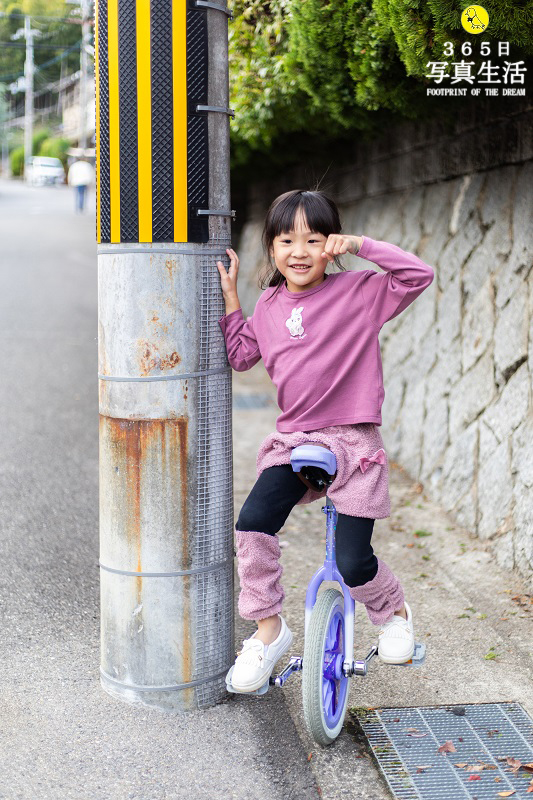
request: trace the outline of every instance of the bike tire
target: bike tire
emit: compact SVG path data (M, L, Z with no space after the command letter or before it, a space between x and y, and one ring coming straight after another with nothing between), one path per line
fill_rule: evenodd
M305 642L302 675L302 686L304 717L308 731L314 740L321 745L327 746L333 743L342 730L349 694L349 678L342 673L342 664L346 657L344 650L345 638L344 598L342 592L330 588L319 594L313 609ZM337 680L332 675L332 659L335 659ZM332 646L335 635L335 647ZM341 670L339 676L339 662Z

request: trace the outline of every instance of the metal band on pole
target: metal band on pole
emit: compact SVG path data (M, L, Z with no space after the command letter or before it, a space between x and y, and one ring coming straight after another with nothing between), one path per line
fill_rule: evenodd
M215 680L227 674L227 670L196 680L168 686L144 685L133 684L125 682L119 681L112 677L100 667L100 673L105 680L122 688L138 691L155 692L163 692L180 690L201 685Z
M216 571L227 565L227 564L234 559L227 559L214 565L187 570L174 571L166 572L139 572L117 569L106 566L99 561L100 568L112 573L131 576L154 577L173 577L187 575L192 575L207 572Z
M205 376L223 373L231 373L231 367L222 367L216 369L193 372L176 375L151 376L141 377L115 376L103 375L99 374L98 379L106 381L129 382L171 381L176 380L186 380L194 377Z
M213 106L205 105L197 105L196 108L197 111L205 111L225 113L230 115L232 117L236 116L234 110L230 108Z
M226 7L213 2L209 2L209 0L195 0L194 5L199 8L208 8L223 12L223 13L227 14L230 19L233 19L233 12Z

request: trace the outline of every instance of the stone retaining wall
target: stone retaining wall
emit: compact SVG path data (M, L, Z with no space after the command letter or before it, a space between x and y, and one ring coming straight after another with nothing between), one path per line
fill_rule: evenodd
M365 192L372 166L352 165L328 173L328 191L340 207L344 231L394 243L418 255L435 269L436 279L411 306L384 326L380 334L384 373L383 436L390 458L400 463L463 527L490 541L499 565L533 576L533 416L532 399L533 355L533 161L527 160L427 183L415 169L406 188L379 190L379 181ZM294 187L313 188L298 169L281 183L253 187L250 205L253 214L244 226L238 246L241 268L239 294L245 314L251 314L258 296L257 273L262 261L260 237L266 209L275 195ZM371 262L345 255L344 266L353 269L375 268Z

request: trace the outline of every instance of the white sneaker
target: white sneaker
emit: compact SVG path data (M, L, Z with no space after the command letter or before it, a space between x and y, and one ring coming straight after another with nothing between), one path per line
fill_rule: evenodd
M390 621L381 626L378 637L378 655L384 663L393 664L400 664L409 661L413 656L415 647L415 643L412 613L408 604L404 601L407 614L407 620L398 614L394 614Z
M277 638L267 646L260 640L256 638L257 631L250 638L243 640L243 648L236 659L231 679L231 683L234 689L241 692L252 692L264 685L269 679L275 665L281 656L286 653L292 644L293 636L284 619L280 615L281 623L281 629Z

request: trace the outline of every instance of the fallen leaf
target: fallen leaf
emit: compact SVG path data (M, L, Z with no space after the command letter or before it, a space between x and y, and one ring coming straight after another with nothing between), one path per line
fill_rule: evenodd
M533 772L533 762L529 762L531 763L522 764L522 769L524 769L529 772Z
M414 543L410 542L411 543L407 543L406 546L410 548L414 547Z
M533 785L531 786L527 789L526 788L526 793L533 793Z
M466 767L466 771L469 772L481 772L485 767L485 765L471 765Z
M400 718L396 718L392 720L394 723L395 721L395 723L400 721Z
M512 790L508 791L500 792L499 791L498 796L503 797L508 797L513 795L514 793L515 795L515 790Z
M308 758L307 757L308 763L311 759L313 754L311 753L313 752L309 753Z
M439 746L438 750L436 751L439 753L452 752L456 752L456 748L454 746L452 741L451 740L447 740L443 745Z
M513 769L510 770L514 773L515 773L519 770L522 765L522 762L518 759L507 757L506 760L508 765Z
M502 778L501 780L501 777L495 777L494 780L496 782L501 782Z
M422 738L428 735L427 733L408 733L407 735L413 738Z
M410 727L406 729L406 732L419 732L417 728L413 727Z
M417 773L420 773L427 769L428 769L432 766L430 765L426 765L422 766L417 766Z
M455 766L461 768L465 767L467 766L467 762L462 762L460 763L456 763Z
M487 735L490 737L492 737L494 735L499 733L499 729L492 729L487 731Z
M479 775L470 775L468 779L466 780L471 781L481 780L481 776Z

